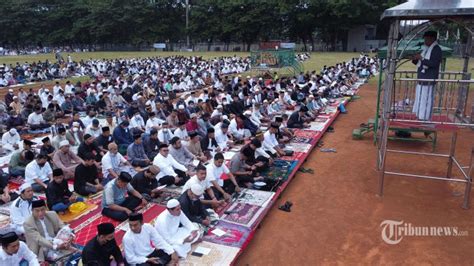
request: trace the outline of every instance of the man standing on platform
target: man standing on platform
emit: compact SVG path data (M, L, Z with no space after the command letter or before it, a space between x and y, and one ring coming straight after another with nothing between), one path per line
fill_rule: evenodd
M437 41L437 33L434 31L428 31L424 33L424 46L420 54L416 54L413 58L412 62L417 65L417 79L438 79L440 66L442 59L442 51ZM416 92L415 101L413 107L413 112L419 120L431 120L435 95L435 81L419 81L416 87Z

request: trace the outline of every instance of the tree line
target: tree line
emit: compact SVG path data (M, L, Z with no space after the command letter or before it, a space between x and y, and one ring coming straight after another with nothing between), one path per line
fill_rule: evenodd
M349 29L357 25L378 24L381 14L385 9L398 4L401 0L270 0L189 0L189 28L186 27L186 0L181 0L1 0L0 5L0 45L12 47L31 46L46 46L109 44L149 45L156 42L185 42L188 33L192 42L206 42L210 43L218 41L226 43L236 42L245 43L249 49L251 43L270 40L284 40L314 44L316 38L330 44L345 40ZM380 35L386 34L386 30L381 23Z

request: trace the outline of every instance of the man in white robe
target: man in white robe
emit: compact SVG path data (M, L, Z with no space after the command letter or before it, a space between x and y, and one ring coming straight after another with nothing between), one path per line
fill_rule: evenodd
M191 251L191 244L199 240L201 236L198 230L198 226L192 223L181 210L179 201L175 199L172 199L167 202L167 210L163 211L158 217L155 223L155 227L159 234L171 245L178 255L179 257L186 258L188 253Z

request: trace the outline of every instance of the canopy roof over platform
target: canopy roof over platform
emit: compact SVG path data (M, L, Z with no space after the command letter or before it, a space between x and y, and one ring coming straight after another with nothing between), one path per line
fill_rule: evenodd
M396 18L409 20L422 19L432 19L456 16L454 17L467 16L471 16L474 12L474 0L412 0L385 10L380 19L392 18Z
M423 40L424 39L416 39L409 41L405 40L401 40L398 45L397 50L397 54L399 54L403 51L404 58L406 58L420 52L422 48ZM442 45L439 45L441 49L443 54L443 58L445 58L451 56L454 50L450 48ZM378 57L382 59L385 59L387 55L387 51L388 45L378 49Z

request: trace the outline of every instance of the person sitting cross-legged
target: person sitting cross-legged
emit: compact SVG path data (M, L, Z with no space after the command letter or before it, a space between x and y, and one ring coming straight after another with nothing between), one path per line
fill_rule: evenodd
M55 211L59 213L64 213L72 203L85 201L84 199L75 195L69 190L67 181L65 180L63 170L59 168L53 170L53 181L48 184L46 192L46 196L49 209Z
M19 265L38 266L40 265L37 257L28 247L24 242L20 241L18 235L14 232L9 232L4 234L0 235L0 242L1 246L0 253L0 265L6 265L14 266Z
M136 133L138 134L134 134L133 139L134 137L134 142L129 145L127 149L127 155L129 160L133 166L137 166L144 167L148 166L152 163L151 162L146 153L142 142L142 138L141 133Z
M132 167L129 161L126 160L118 151L118 146L114 143L110 143L108 147L109 151L103 156L101 161L102 165L102 170L104 181L106 184L108 181L118 177L121 172L126 172L133 176L136 172Z
M103 190L103 185L99 181L98 175L98 171L95 160L95 156L90 153L86 153L83 158L83 163L77 166L75 170L74 185L74 191L79 194L85 196L96 193Z
M147 199L157 198L160 194L160 190L158 188L158 181L156 177L160 171L159 167L152 164L149 168L136 174L133 178L131 182L132 187L145 197Z
M68 141L64 140L65 141L61 141L59 150L55 152L54 156L53 157L53 162L55 166L63 170L65 175L66 179L70 179L74 177L74 172L76 167L83 162L83 160L73 152L70 149L70 145Z
M190 188L185 191L181 195L178 199L181 205L181 209L191 222L197 223L206 226L210 226L210 218L203 204L201 203L200 198L203 195L204 191L203 187L199 184L192 184Z
M159 183L163 185L172 185L174 184L180 186L184 184L189 178L187 172L188 171L186 167L175 160L172 155L169 154L169 144L160 144L159 154L153 159L153 165L160 167L160 172L157 176Z
M147 203L143 196L139 192L134 189L130 183L132 177L129 173L125 172L121 172L118 177L114 180L110 181L105 187L103 192L102 203L103 208L102 213L103 215L118 221L125 221L129 216L141 203L145 204ZM127 191L129 195L127 198Z
M82 255L82 261L83 265L111 265L112 259L113 256L114 262L118 265L124 265L124 259L122 254L115 240L114 231L115 233L115 226L111 223L102 223L97 226L97 235L87 243L83 250Z
M15 200L14 200L10 206L10 213L11 227L17 234L22 235L24 234L24 229L23 225L25 220L30 216L32 212L31 205L32 200L37 198L33 195L33 191L30 184L24 183L19 187L20 196Z
M176 199L172 199L167 202L167 209L160 214L156 220L155 224L155 228L162 237L171 245L178 255L179 257L186 258L188 253L191 251L191 244L199 240L200 238L200 234L197 226L191 222L181 210L180 202Z
M125 234L123 238L123 243L126 261L130 265L144 266L155 265L177 265L179 258L172 246L159 234L153 226L147 223L143 223L143 215L138 213L132 213L129 218L129 229Z

